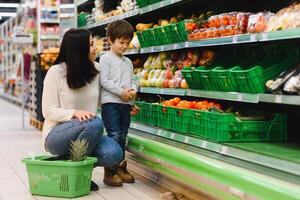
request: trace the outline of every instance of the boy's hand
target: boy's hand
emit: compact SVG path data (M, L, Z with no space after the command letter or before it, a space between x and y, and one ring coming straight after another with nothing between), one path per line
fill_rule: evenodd
M132 100L135 99L137 95L136 90L135 92L132 88L130 91L131 92L129 92L132 97L131 101Z
M138 106L134 105L131 107L130 115L131 113L131 116L134 116L138 114L140 110L140 108Z
M125 90L124 88L121 95L121 99L126 102L129 102L132 98L132 97L130 93L131 89L129 89L125 88Z

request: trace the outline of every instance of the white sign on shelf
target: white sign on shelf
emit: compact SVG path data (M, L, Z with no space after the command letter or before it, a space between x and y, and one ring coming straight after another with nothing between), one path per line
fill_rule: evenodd
M13 35L13 40L12 38L13 43L18 44L32 44L33 42L33 35L31 34L16 34L18 35Z

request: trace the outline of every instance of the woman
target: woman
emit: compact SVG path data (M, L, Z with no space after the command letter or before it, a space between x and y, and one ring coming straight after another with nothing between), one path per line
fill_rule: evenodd
M108 182L115 182L116 172L109 166L114 166L121 161L123 153L119 145L110 138L103 135L103 124L101 119L96 116L99 92L99 74L100 67L98 63L94 62L96 55L96 48L92 36L87 30L71 29L64 34L59 54L55 62L55 65L50 68L45 78L42 101L42 109L45 120L43 130L43 143L46 150L55 155L64 155L69 153L70 142L77 139L85 139L89 142L88 155L92 155L98 158L97 166L106 166L104 179ZM93 181L91 184L91 190L98 190L98 186Z

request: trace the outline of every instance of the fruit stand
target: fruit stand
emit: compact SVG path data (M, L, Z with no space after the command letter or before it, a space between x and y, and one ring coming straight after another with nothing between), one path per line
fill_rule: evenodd
M131 153L131 168L159 184L164 176L200 193L205 197L221 199L299 199L300 183L300 159L299 136L297 132L297 122L300 104L299 69L300 58L299 53L299 23L296 19L299 14L300 4L289 4L289 1L234 1L230 2L218 1L174 0L152 1L140 0L128 10L123 8L122 13L114 11L111 17L107 13L104 19L97 18L98 0L94 3L97 11L93 11L96 19L91 18L80 26L87 28L101 41L105 41L105 28L108 23L117 19L127 19L136 29L135 35L126 54L134 63L134 75L139 81L140 86L138 98L135 103L140 107L140 113L132 119L127 150ZM90 0L77 3L77 11L86 10L94 4ZM106 42L99 42L99 48L105 51L98 53L98 58L109 49ZM145 173L148 169L154 173Z

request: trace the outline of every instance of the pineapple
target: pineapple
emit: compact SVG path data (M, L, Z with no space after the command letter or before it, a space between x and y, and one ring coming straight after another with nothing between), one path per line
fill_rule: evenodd
M76 139L76 140L71 142L70 153L70 158L73 162L80 161L84 160L86 158L87 154L88 145L89 145L87 140L85 139Z

